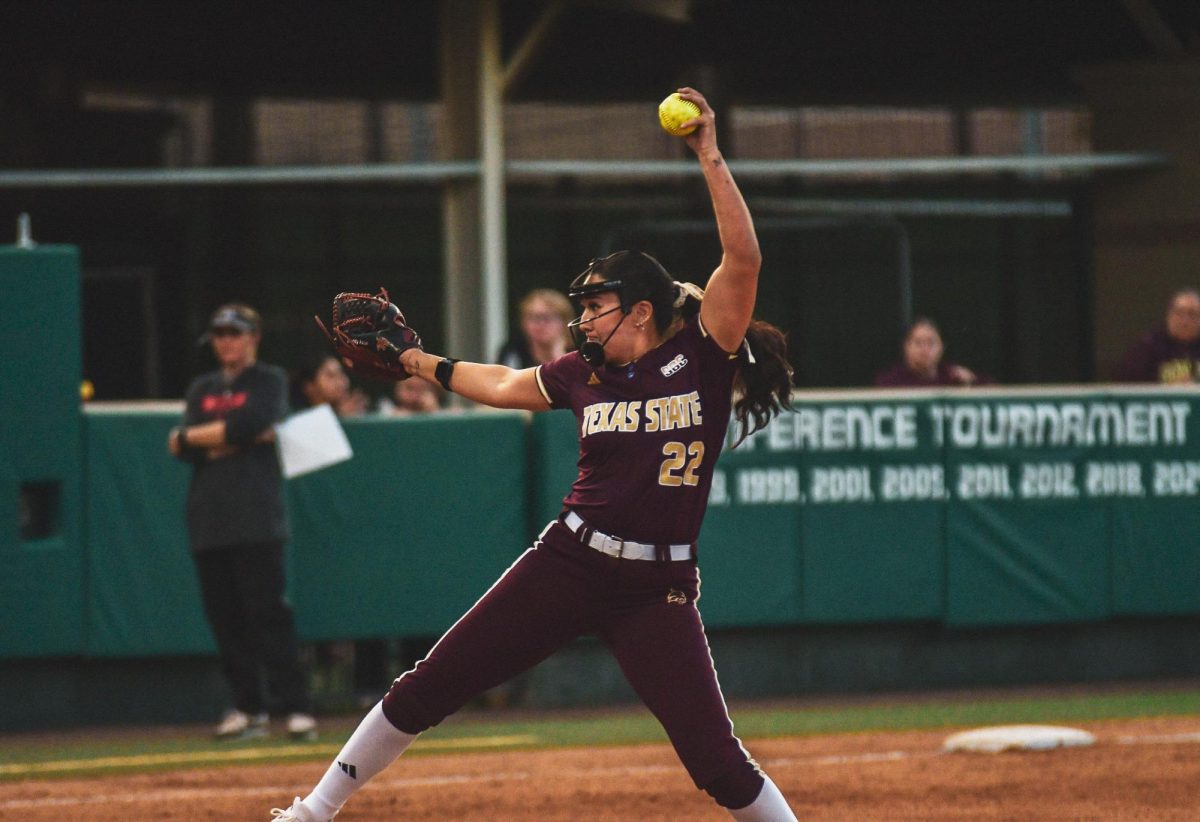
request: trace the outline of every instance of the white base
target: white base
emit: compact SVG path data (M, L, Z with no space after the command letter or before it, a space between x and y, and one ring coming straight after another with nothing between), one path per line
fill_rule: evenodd
M1050 750L1062 747L1087 746L1095 743L1095 737L1086 731L1063 727L1039 725L1011 725L982 728L949 736L943 744L943 751L964 751L990 753L1014 750Z

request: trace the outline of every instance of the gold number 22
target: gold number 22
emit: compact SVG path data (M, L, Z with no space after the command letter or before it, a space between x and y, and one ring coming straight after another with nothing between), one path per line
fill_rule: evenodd
M673 441L664 444L662 452L666 458L660 466L659 485L671 487L678 487L682 485L695 486L700 482L696 473L702 461L705 449L703 441L695 441L687 445L681 442ZM676 474L684 465L687 461L687 465L681 474Z

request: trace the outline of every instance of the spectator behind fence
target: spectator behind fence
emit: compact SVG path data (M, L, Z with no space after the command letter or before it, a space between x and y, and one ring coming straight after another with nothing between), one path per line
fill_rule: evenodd
M280 469L273 441L273 425L285 415L288 383L283 370L256 360L262 325L258 313L246 305L231 302L214 312L203 340L210 342L219 367L193 381L187 392L184 422L168 435L168 451L194 467L187 500L187 531L205 610L235 702L213 732L224 739L267 735L269 708L286 714L286 731L295 738L315 738L316 724L310 713L307 677L299 656L293 611L285 596L284 544L288 537ZM265 695L259 677L265 675Z
M1147 332L1126 354L1118 370L1117 379L1124 382L1171 384L1192 383L1200 379L1200 291L1189 287L1175 292L1170 299L1166 313L1164 326Z
M301 410L328 403L339 417L349 417L358 416L366 412L369 402L364 392L352 386L349 378L339 359L327 354L307 360L293 375L290 386L290 404L293 410Z
M439 387L426 381L417 379L407 379L394 383L390 397L382 397L379 404L379 413L395 416L408 416L434 413L442 410L443 394Z
M570 303L561 292L550 289L535 289L524 296L519 305L520 335L507 341L497 356L498 363L514 369L529 368L549 362L566 353L573 348L571 336L567 325L573 318L573 311Z
M921 316L910 325L903 339L902 350L902 361L889 369L878 373L875 378L875 386L888 387L969 386L986 383L991 381L981 377L967 367L943 361L944 345L938 328L932 320Z

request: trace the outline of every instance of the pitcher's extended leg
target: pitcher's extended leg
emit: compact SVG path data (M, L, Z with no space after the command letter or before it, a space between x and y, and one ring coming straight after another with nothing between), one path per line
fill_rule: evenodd
M625 608L610 615L603 636L637 694L664 727L676 751L695 783L728 810L750 813L749 820L794 820L777 788L764 775L737 738L722 695L699 613L695 605L697 585L677 581L671 592L685 594L686 602L681 604L679 596L668 597L665 585L662 598L654 597L641 606Z
M310 795L303 800L304 806L312 811L318 820L330 820L354 792L403 753L417 736L397 730L383 714L382 703L377 703L362 720Z

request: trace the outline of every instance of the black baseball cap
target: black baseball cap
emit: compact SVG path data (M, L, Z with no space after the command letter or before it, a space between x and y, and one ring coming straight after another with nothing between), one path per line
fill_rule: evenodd
M249 306L239 303L231 303L219 307L211 316L206 333L201 336L197 343L204 344L210 341L215 330L222 329L233 329L245 333L258 333L261 327L261 319L257 311Z

